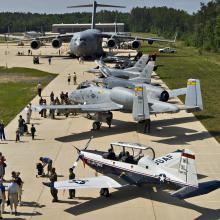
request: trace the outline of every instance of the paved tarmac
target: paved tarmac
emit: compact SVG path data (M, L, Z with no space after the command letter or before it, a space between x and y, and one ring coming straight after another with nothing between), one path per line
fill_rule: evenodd
M53 160L60 180L68 178L68 168L72 166L74 161L77 156L73 146L83 147L93 134L94 138L90 145L90 149L98 149L107 150L110 143L114 141L125 141L138 142L149 145L154 148L157 157L178 149L188 148L195 152L198 173L203 177L201 181L220 179L220 147L216 140L211 136L200 122L191 114L183 112L176 114L167 114L152 116L152 130L150 134L142 134L143 128L134 122L131 115L118 112L114 112L113 128L109 129L104 123L101 131L90 131L93 122L81 116L60 117L54 120L41 118L38 113L34 113L30 122L36 124L37 134L36 140L32 141L30 137L24 136L21 143L15 143L15 131L17 127L18 115L6 128L7 141L0 142L0 150L7 158L6 178L9 178L12 170L21 171L21 176L24 181L23 206L18 209L20 213L17 218L7 213L3 215L5 219L81 219L97 220L102 219L124 219L128 220L141 219L169 220L184 219L220 219L220 189L209 194L182 201L169 196L168 191L161 187L144 186L139 188L131 187L121 190L111 190L112 198L99 198L99 190L77 190L75 200L68 200L68 191L59 191L60 203L52 203L49 189L41 184L47 178L36 178L36 163L40 156L50 156ZM21 49L14 47L9 47L10 52L7 56L7 63L8 67L17 66L34 68L60 74L43 90L43 96L48 96L52 90L57 96L62 91L66 92L75 89L74 85L67 85L67 74L77 72L79 82L93 78L93 75L84 71L96 65L92 62L87 62L80 64L74 59L53 58L50 66L47 59L40 59L41 65L32 65L32 57L15 56L18 50L22 50L27 54L28 46ZM94 176L95 172L88 168L83 168L81 161L76 170L76 178ZM5 45L0 45L0 66L6 65ZM48 53L54 54L58 51L50 48L41 48L41 54ZM38 104L38 96L31 103ZM26 117L24 113L19 113Z

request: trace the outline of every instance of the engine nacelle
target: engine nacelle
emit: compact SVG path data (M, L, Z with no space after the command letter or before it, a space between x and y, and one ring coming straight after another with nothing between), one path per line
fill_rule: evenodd
M52 47L55 48L60 48L62 45L62 41L60 39L56 38L52 40Z
M169 93L168 92L164 90L160 95L160 101L167 102L169 99Z
M131 48L136 50L140 48L141 46L141 42L137 40L135 40L130 43L131 47Z
M115 39L111 38L107 41L107 47L110 48L115 48L116 47L116 43Z
M151 45L155 42L152 40L148 40L148 44Z
M132 109L133 105L133 98L134 94L133 91L132 91L128 89L119 87L116 87L112 89L110 93L110 97L112 101L118 104L122 105L127 109Z
M35 49L39 49L41 45L41 42L38 40L32 40L30 45L32 49L37 50Z

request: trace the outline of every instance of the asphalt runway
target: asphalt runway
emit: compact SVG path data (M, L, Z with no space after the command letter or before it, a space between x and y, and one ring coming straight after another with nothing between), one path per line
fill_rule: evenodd
M179 200L170 196L168 188L148 186L140 187L130 187L120 190L110 190L112 194L111 198L99 198L99 190L77 190L75 200L68 200L68 191L59 191L60 203L52 203L49 189L41 184L47 178L36 178L36 164L40 156L48 156L52 158L58 174L58 180L68 179L68 170L72 165L77 156L73 146L81 148L86 144L88 138L94 136L89 148L107 150L112 141L124 141L137 142L148 145L154 148L157 157L178 149L186 148L195 151L198 174L200 174L200 181L213 180L220 180L220 147L216 140L211 136L200 122L190 113L181 112L177 114L165 114L152 116L152 130L150 134L143 134L143 127L134 122L131 115L118 112L113 112L113 126L110 130L104 123L101 131L91 131L92 121L85 118L80 115L66 118L62 116L54 120L41 118L38 113L34 113L30 122L36 124L37 134L36 140L32 141L28 136L22 137L22 143L15 143L15 131L17 127L18 116L13 119L6 128L7 141L0 142L0 150L7 158L6 179L9 178L12 170L20 171L24 181L23 206L18 208L19 216L15 217L9 214L9 208L6 208L7 213L3 215L5 219L72 219L87 219L91 220L108 219L124 219L128 220L141 219L169 220L194 219L220 219L220 189L209 194L184 200ZM52 58L52 65L48 65L48 59L40 59L40 65L33 65L31 56L15 56L19 50L27 53L29 47L18 48L14 46L8 48L9 53L4 53L7 49L6 45L0 44L0 66L6 66L11 67L16 66L34 68L60 74L43 90L43 96L48 97L52 90L57 97L61 91L73 91L76 86L67 84L67 75L76 72L78 77L78 82L93 79L94 75L84 72L90 68L95 66L94 62L87 62L80 64L75 59ZM94 176L95 172L79 163L76 172L76 178ZM57 50L48 47L39 49L35 54L57 54ZM38 104L38 96L31 103ZM18 115L22 114L25 119L25 113L21 111Z

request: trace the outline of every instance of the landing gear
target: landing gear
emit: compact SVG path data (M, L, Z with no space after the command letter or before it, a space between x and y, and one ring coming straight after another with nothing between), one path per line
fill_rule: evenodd
M93 129L91 130L100 130L101 126L101 123L99 122L93 122Z
M144 129L144 133L150 133L150 129L151 121L150 119L146 119L144 122L144 126L145 124Z
M101 188L100 192L100 196L102 196L106 197L106 198L111 196L110 192L109 194L109 189L107 188Z
M92 117L89 113L86 115L87 119L92 119Z

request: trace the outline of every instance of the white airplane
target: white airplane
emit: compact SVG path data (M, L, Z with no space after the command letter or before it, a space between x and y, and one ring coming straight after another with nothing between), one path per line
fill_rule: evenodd
M58 181L53 184L47 183L43 183L44 185L58 189L85 189L92 188L101 189L100 194L105 196L109 196L108 188L121 188L129 185L140 186L144 184L166 184L178 186L180 189L172 193L172 195L181 198L191 197L200 194L205 194L216 189L216 185L212 187L211 183L215 183L219 186L219 181L209 182L203 183L202 185L198 183L197 173L195 163L195 154L190 150L185 149L183 150L178 150L161 157L155 158L155 153L153 149L142 144L122 142L115 142L111 143L108 152L105 152L97 150L87 150L88 144L91 140L91 138L83 150L77 149L79 155L73 166L74 169L80 159L91 168L103 175L94 177L76 179L74 180ZM121 154L116 155L114 151L115 147L121 147ZM133 153L129 153L130 150Z

